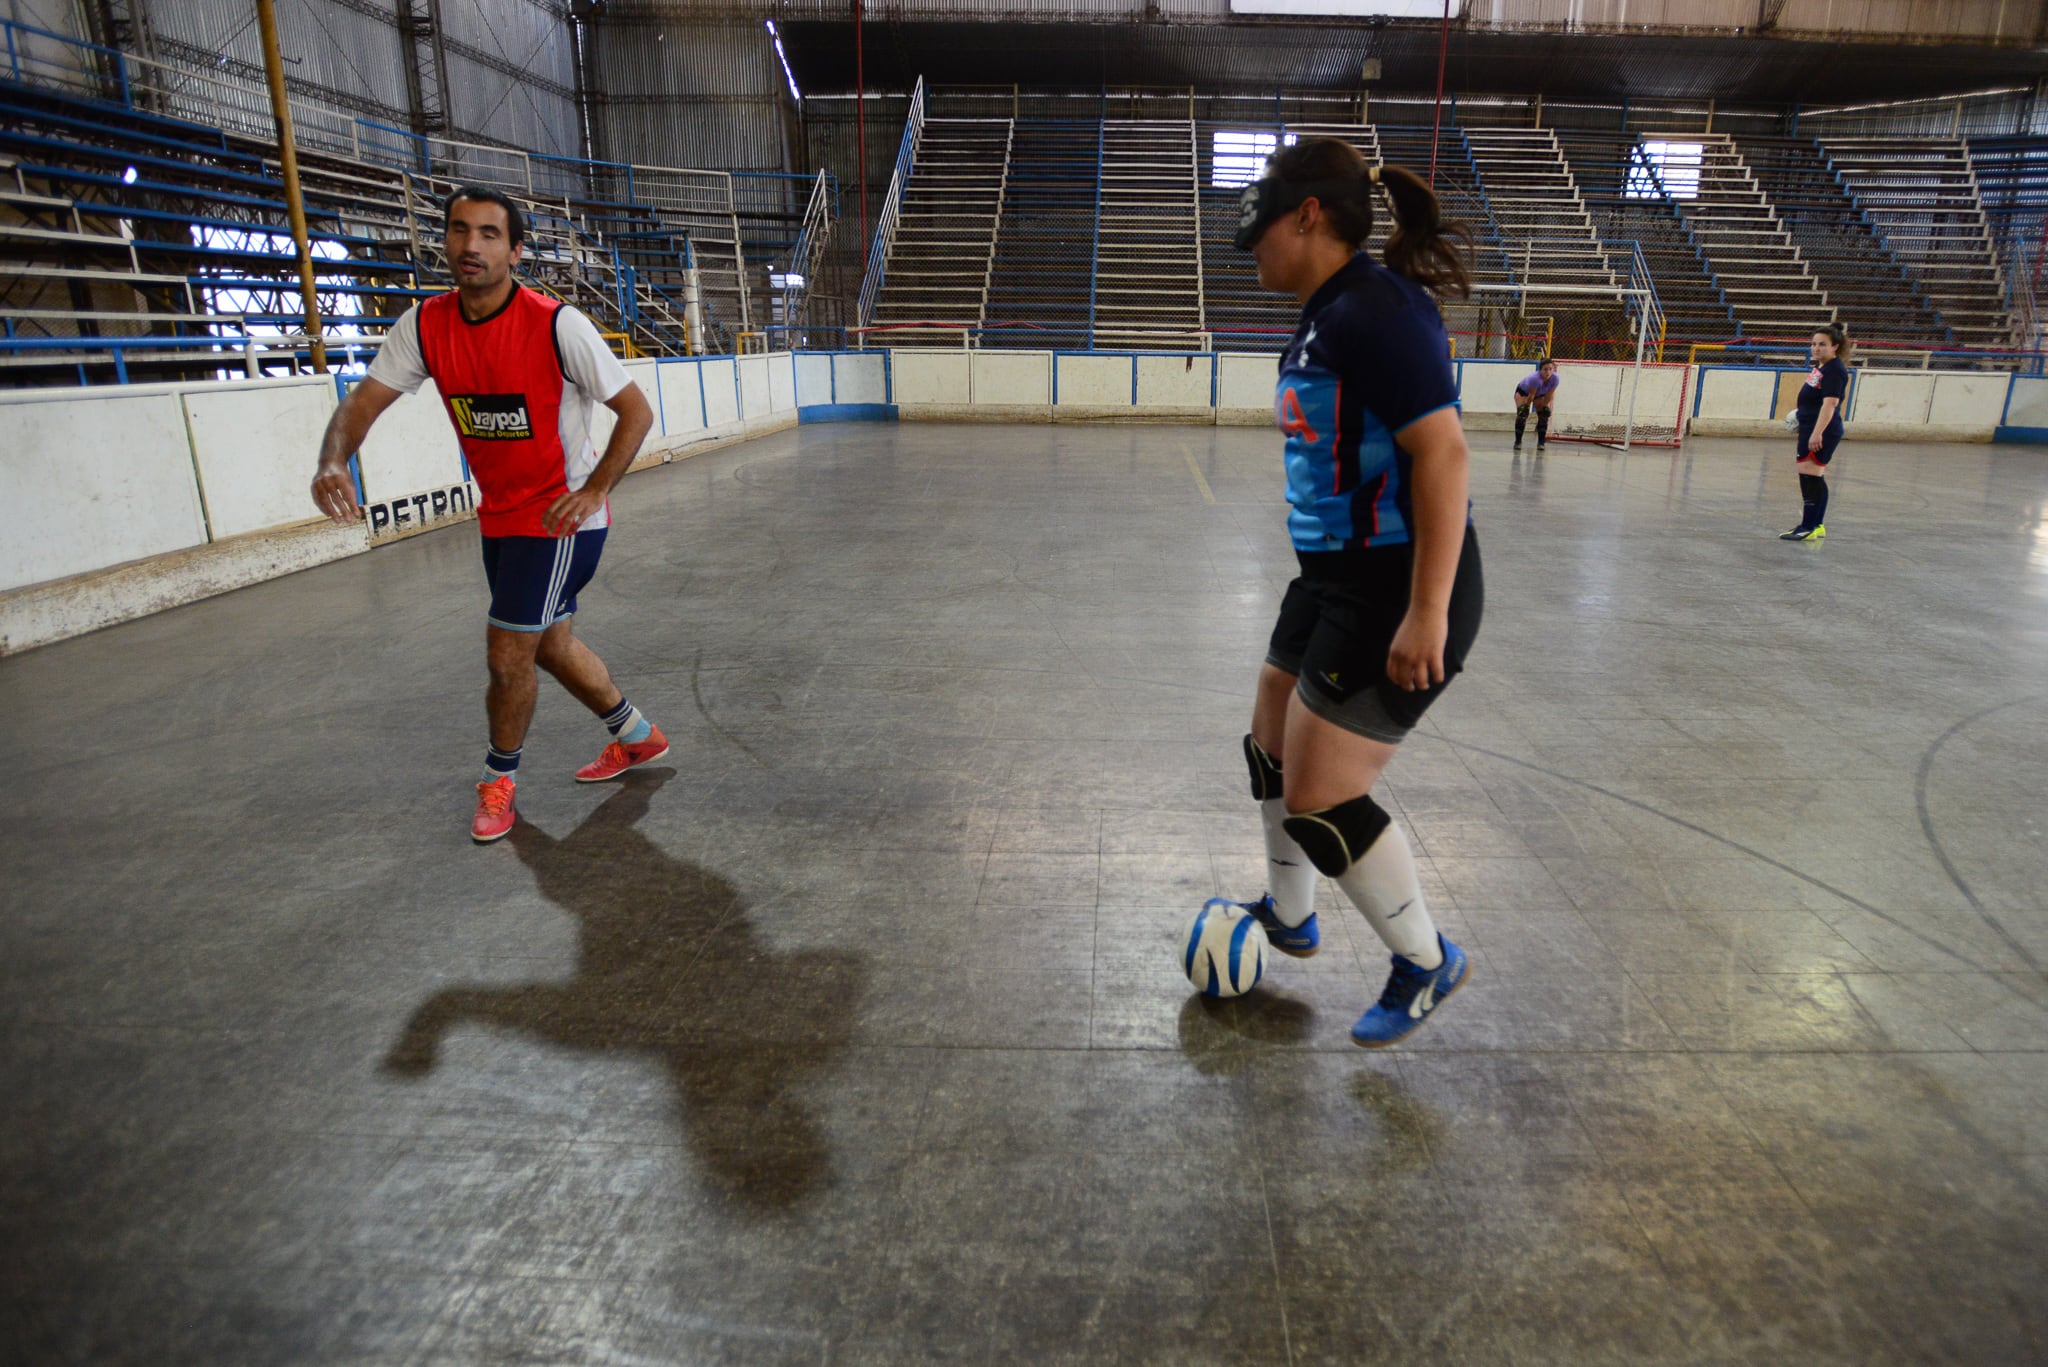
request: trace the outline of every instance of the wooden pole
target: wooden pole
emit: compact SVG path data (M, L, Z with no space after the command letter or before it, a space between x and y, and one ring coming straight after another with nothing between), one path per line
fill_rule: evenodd
M278 133L278 142L291 228L297 252L300 285L305 313L304 329L310 339L312 360L316 373L329 373L318 303L315 277L301 189L293 128L286 94L273 0L256 0L269 91Z

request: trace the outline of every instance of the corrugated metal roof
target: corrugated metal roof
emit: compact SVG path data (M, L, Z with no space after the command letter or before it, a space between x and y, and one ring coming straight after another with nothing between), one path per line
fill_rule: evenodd
M1271 91L1280 87L1358 89L1361 60L1377 56L1383 67L1375 91L1434 90L1439 38L1434 30L1361 24L1150 24L869 22L864 35L866 75L871 88L907 88L920 76L937 83L994 83L1081 89L1130 84L1193 85L1205 91ZM2048 52L2035 48L1905 44L1831 44L1755 37L1593 36L1587 34L1464 32L1453 26L1447 65L1447 87L1459 91L1537 92L1558 97L1686 98L1785 103L1845 102L1878 93L1896 99L2033 81L2048 75ZM852 89L854 80L853 33L849 22L794 21L781 26L798 83L807 93Z
M2048 0L1782 0L1772 21L1771 33L1826 42L1907 39L1923 43L2000 43L2023 47L2037 44ZM1643 35L1687 30L1696 35L1755 33L1764 15L1758 0L1456 0L1451 6L1453 22L1468 30ZM1232 12L1232 0L879 0L868 6L870 22L1150 23L1155 22L1206 24L1246 21ZM844 20L851 7L848 0L598 0L603 15L726 16L772 17L779 23ZM1435 15L1427 19L1383 21L1391 26L1421 26L1435 33Z

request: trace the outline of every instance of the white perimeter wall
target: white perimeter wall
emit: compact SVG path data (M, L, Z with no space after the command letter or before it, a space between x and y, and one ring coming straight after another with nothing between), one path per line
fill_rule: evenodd
M388 409L363 445L356 464L361 496L370 516L361 527L329 531L310 501L309 487L322 433L340 397L334 376L287 379L0 392L0 628L0 653L72 634L155 609L344 555L473 513L475 495L447 417L431 384ZM724 442L791 425L797 420L796 358L785 354L626 363L655 410L655 426L637 465L669 460L697 445ZM881 402L887 362L878 354L824 365L822 386L856 395L840 402ZM138 566L104 594L77 579L121 566ZM594 436L601 448L615 420L599 408Z
M307 493L320 435L339 397L331 377L0 393L0 652L133 616L134 592L51 615L44 586L124 565L175 566L211 548L273 544L283 534L310 536L319 522ZM1272 355L1145 355L1024 351L899 350L633 361L626 368L655 408L655 426L639 465L790 425L808 408L819 418L855 417L848 405L891 405L910 418L1270 422L1276 362ZM473 513L474 491L439 400L430 386L388 410L358 455L359 483L372 519L366 526L322 534L318 550L254 556L246 573L212 574L190 595L153 583L146 611L351 552ZM1852 429L1869 438L1990 439L1995 428L2048 430L2048 379L1985 374L1857 371L1847 413ZM1668 423L1681 406L1693 432L1770 435L1805 372L1733 366L1646 368L1636 397L1638 421ZM1626 411L1633 371L1627 366L1563 363L1558 408L1564 414L1617 415ZM1500 425L1527 363L1473 359L1456 362L1465 416L1476 425ZM600 409L598 443L609 435L611 415Z
M1851 434L1875 439L1991 440L2001 426L2026 427L2047 425L2023 415L2008 415L2009 403L2036 418L2048 416L2029 407L2042 380L1997 373L1971 372L1853 371L1844 417ZM1760 435L1792 410L1808 370L1705 365L1697 369L1697 392L1690 404L1690 430L1699 435Z

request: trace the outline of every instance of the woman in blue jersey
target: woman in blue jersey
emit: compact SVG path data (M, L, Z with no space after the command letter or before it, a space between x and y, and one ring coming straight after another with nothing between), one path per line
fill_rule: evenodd
M1846 356L1851 344L1842 325L1835 323L1815 332L1810 343L1811 369L1797 396L1795 450L1804 510L1798 526L1780 536L1781 540L1818 541L1826 535L1824 517L1829 497L1825 474L1845 430L1841 414L1849 384Z
M1243 197L1236 245L1254 252L1261 285L1301 300L1300 323L1282 356L1276 398L1298 575L1287 589L1259 681L1247 751L1254 797L1262 804L1271 883L1268 895L1248 906L1278 951L1305 958L1320 944L1313 904L1317 871L1331 877L1393 952L1392 973L1379 999L1352 1028L1353 1040L1370 1048L1394 1043L1418 1027L1467 977L1466 955L1433 927L1405 834L1369 793L1400 743L1463 665L1478 630L1482 597L1481 566L1467 498L1467 460L1446 330L1432 292L1466 290L1465 230L1441 220L1437 198L1423 181L1399 166L1369 167L1355 148L1331 139L1308 139L1279 151ZM1381 263L1363 253L1383 192L1396 221Z
M1540 361L1538 370L1523 378L1517 385L1514 396L1516 407L1514 450L1520 450L1529 414L1534 408L1537 424L1537 451L1546 449L1550 417L1555 393L1559 386L1557 363L1546 356Z

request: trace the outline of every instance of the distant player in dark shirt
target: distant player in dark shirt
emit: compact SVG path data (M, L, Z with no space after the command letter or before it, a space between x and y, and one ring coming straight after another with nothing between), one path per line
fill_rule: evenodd
M1520 381L1515 390L1516 413L1514 448L1521 449L1527 419L1532 408L1536 412L1537 430L1537 451L1544 451L1546 444L1553 397L1559 385L1556 361L1546 357L1541 361L1537 370Z
M1832 324L1814 333L1809 347L1813 365L1797 397L1797 442L1795 451L1803 501L1803 514L1799 525L1779 538L1794 541L1817 541L1826 535L1824 516L1829 498L1825 472L1845 431L1841 413L1850 382L1845 359L1851 345L1841 324Z
M1275 399L1297 573L1286 591L1259 678L1246 748L1254 798L1260 801L1269 863L1269 895L1246 905L1278 951L1305 958L1320 947L1313 900L1320 871L1358 908L1393 955L1391 974L1376 1003L1352 1026L1352 1039L1368 1048L1392 1044L1414 1031L1466 978L1468 957L1435 929L1404 830L1370 793L1401 742L1462 667L1478 631L1483 596L1478 546L1470 521L1467 463L1447 334L1432 290L1464 292L1468 279L1460 226L1445 222L1429 185L1403 167L1372 167L1346 142L1312 137L1280 151L1242 197L1236 245L1255 254L1261 286L1301 300L1301 319L1281 358ZM1363 253L1380 193L1388 196L1396 222L1381 263Z

